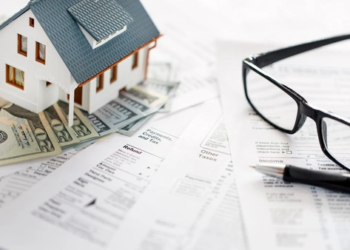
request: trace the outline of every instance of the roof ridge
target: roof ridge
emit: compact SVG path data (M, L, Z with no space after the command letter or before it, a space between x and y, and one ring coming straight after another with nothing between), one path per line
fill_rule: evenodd
M157 28L139 0L113 0L135 19L129 24L126 31L112 39L106 44L93 50L78 25L67 10L71 6L82 0L30 0L25 7L3 23L0 27L0 31L9 24L30 9L33 13L38 23L42 24L43 29L77 83L82 83L101 72L142 46L159 36L159 32Z
M28 4L31 4L29 5L34 4L37 2L40 2L42 0L30 0Z

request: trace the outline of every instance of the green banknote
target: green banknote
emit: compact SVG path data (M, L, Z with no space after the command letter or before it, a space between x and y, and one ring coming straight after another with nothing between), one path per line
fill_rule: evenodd
M168 97L170 97L169 98L159 111L160 112L170 112L171 110L173 100L180 85L180 82L168 82L153 80L148 80L138 84L141 86L147 89L151 89Z
M84 142L99 137L99 133L94 129L90 122L85 116L79 109L75 107L74 110L74 117L73 126L71 127L74 131L76 136L80 141L80 142ZM62 114L62 118L67 126L68 124L69 105L65 102L59 101L58 103L54 104L54 106L56 110L59 114Z
M45 116L51 127L55 135L57 140L59 143L61 147L67 147L74 144L80 143L80 141L77 137L74 131L71 127L69 127L62 112L60 114L56 109L58 108L54 106L56 105L52 105L44 111ZM58 109L60 112L59 108Z
M137 85L123 93L123 91L120 95L119 98L123 98L121 94L125 94L126 93L148 104L153 107L159 107L159 108L164 105L169 98L169 97L165 95L155 91L150 88L146 88L143 86Z
M93 113L91 114L87 114L89 119L91 123L98 132L100 136L104 136L117 131L119 129L145 116L145 115L138 107L139 103L135 102L134 104L130 103L126 103L125 101L118 99L114 99Z
M165 88L169 91L163 91L163 93L160 91L155 91L156 87L157 89L163 88L163 86L159 87L159 86L151 88L147 85L142 85L136 86L125 92L120 93L119 98L124 101L132 105L140 110L144 112L145 116L138 120L118 130L118 133L129 136L133 135L133 134L149 120L150 120L153 115L166 105L169 100L169 96L165 95L171 92L174 86L176 92L178 85L168 83Z
M1 107L0 114L0 165L10 164L12 163L44 157L55 155L61 153L61 148L54 133L45 117L44 113L36 114L11 103L8 104Z

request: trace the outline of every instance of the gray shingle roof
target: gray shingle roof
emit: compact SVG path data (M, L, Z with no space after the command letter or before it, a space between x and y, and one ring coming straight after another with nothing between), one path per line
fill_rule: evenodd
M76 21L97 41L100 41L115 32L121 29L128 24L134 20L128 13L123 10L123 8L116 3L115 0L83 0L68 9L69 12Z
M127 30L102 46L92 49L78 25L67 10L71 7L80 2L82 0L35 0L28 3L30 8L50 39L52 43L67 66L75 80L79 84L88 80L147 43L159 36L159 32L139 0L113 0L125 10L135 20L128 25ZM0 30L8 24L7 20L5 23L0 26ZM10 20L15 20L13 16Z

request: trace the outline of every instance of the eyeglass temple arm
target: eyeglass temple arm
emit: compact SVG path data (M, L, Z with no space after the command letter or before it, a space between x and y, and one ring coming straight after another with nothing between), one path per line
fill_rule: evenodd
M350 38L350 35L341 35L343 36L339 36L320 40L302 44L285 48L265 53L258 56L254 58L254 64L261 68L269 65L276 62L287 58L295 55L327 45L337 42L345 40Z

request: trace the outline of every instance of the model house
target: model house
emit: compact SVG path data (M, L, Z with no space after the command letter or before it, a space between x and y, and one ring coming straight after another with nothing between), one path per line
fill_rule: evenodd
M68 102L70 106L69 120L72 125L74 105L91 113L95 111L116 97L121 89L132 87L142 81L146 76L150 50L155 47L160 34L156 27L139 0L32 0L21 10L0 26L0 97L12 102L33 112L39 113L60 100Z

